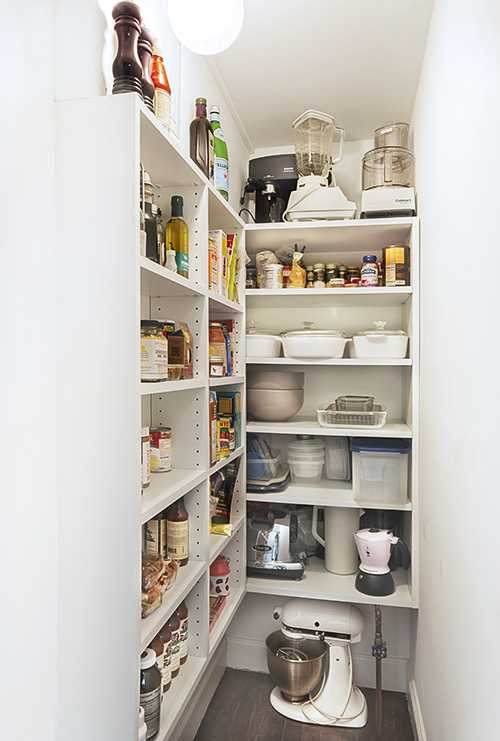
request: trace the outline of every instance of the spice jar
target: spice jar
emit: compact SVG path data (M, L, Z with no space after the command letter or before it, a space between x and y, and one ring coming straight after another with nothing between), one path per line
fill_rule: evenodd
M217 322L209 322L209 357L220 357L224 359L226 356L226 343L222 328L222 324ZM225 376L225 364L223 360L223 373L220 375Z
M314 288L316 289L321 288L325 288L325 265L322 263L316 263L313 268L314 272Z
M347 272L345 278L346 285L352 284L354 278L358 279L358 283L359 282L360 276L360 268L355 266L350 266L347 268Z
M150 436L149 427L145 427L141 429L141 491L150 485Z
M223 377L224 373L224 366L223 357L219 356L209 356L209 373L210 377Z
M366 286L370 288L374 286L378 286L378 280L377 255L365 255L363 258L363 263L361 266L361 280L360 282L362 286Z
M326 265L325 272L325 281L328 287L328 282L334 278L338 277L338 268L337 264L331 263Z
M345 283L347 274L348 269L345 265L339 265L338 268L338 278L342 278Z
M141 381L161 381L166 379L167 373L167 340L163 333L163 325L157 320L141 320Z
M152 473L158 473L170 471L172 467L172 431L170 427L151 428L150 433L150 465Z
M314 268L312 265L306 267L306 283L305 287L308 288L314 288Z
M162 675L156 663L156 653L151 649L147 649L141 654L140 667L140 705L144 708L145 720L147 727L147 739L153 738L159 732L160 722L161 692L162 680Z

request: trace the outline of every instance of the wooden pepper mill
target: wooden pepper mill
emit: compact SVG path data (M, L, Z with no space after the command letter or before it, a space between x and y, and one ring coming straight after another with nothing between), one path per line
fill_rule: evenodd
M131 2L120 2L112 9L112 16L115 22L114 28L118 42L118 49L112 66L112 70L114 79L112 91L113 94L135 92L142 98L142 81L143 71L138 52L138 41L141 30L142 17L139 7Z
M143 99L148 108L154 113L154 84L151 78L151 63L153 51L154 37L150 30L141 25L141 33L138 42L138 53L142 68L142 91Z

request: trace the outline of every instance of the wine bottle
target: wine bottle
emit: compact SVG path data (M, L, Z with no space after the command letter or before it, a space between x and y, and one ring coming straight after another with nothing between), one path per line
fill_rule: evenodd
M218 106L211 106L210 111L210 122L214 137L214 184L216 188L225 200L228 200L228 156L227 145L220 124L220 110Z
M210 181L214 181L214 140L211 126L206 115L206 107L207 103L206 99L201 97L196 99L196 117L191 121L190 128L190 156Z
M183 220L183 200L182 196L174 195L171 199L171 217L165 227L165 245L167 250L175 250L176 255L177 273L187 278L189 277L189 247L188 243L189 235L187 223Z
M161 54L161 50L154 44L153 50L151 76L152 81L154 85L154 112L156 116L163 125L170 129L171 123L171 90Z

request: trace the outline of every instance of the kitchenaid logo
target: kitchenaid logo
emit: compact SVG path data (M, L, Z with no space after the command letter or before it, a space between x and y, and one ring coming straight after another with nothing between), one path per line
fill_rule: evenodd
M270 546L266 545L257 545L253 546L253 548L254 551L263 552L268 552L272 550L272 549Z

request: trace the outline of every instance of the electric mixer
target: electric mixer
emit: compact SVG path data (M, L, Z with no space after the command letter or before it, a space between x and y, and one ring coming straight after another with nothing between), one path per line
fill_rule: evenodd
M365 620L357 608L349 604L307 599L292 599L275 609L274 617L281 620L281 630L269 635L266 641L268 665L271 676L277 684L270 696L271 705L281 714L291 719L312 724L363 727L367 721L367 709L365 697L359 689L354 685L350 644L360 642Z

